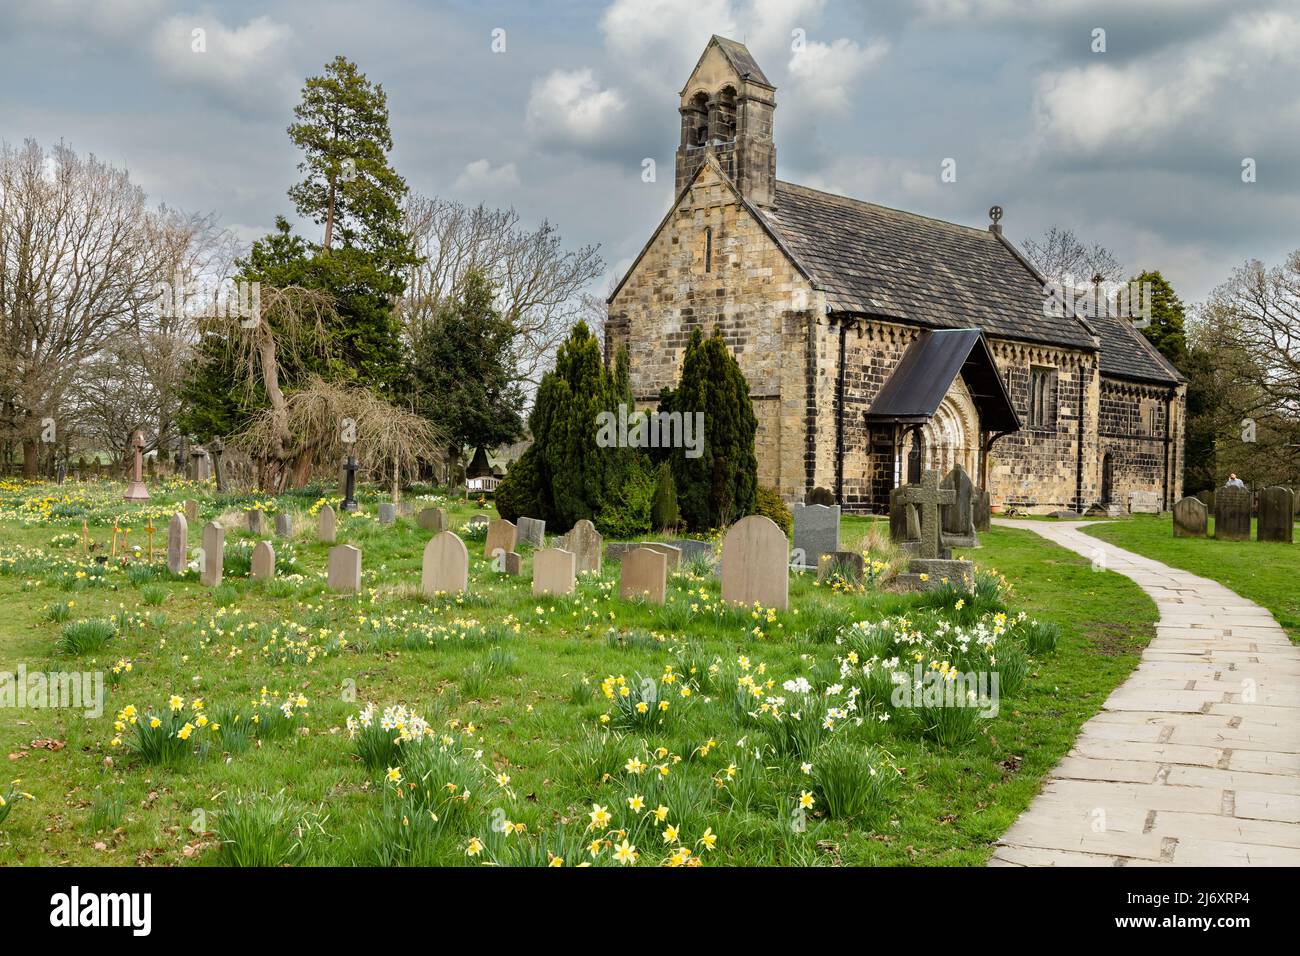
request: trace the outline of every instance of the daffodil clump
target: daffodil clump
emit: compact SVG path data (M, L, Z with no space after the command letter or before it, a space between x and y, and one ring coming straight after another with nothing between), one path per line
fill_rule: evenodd
M613 706L601 716L601 722L623 730L645 731L663 729L671 716L688 706L694 693L692 682L675 671L670 663L657 680L637 673L630 682L624 675L610 675L601 680L600 691L605 700Z
M435 730L416 712L400 704L388 706L381 713L375 704L367 703L357 715L349 715L346 725L349 737L353 740L356 754L369 769L376 769L400 766L411 743L434 736Z
M206 749L213 735L220 731L220 725L206 717L203 699L195 698L187 702L183 696L173 694L164 707L142 713L132 704L128 704L116 714L114 722L115 736L110 740L110 748L124 748L150 764L174 764L197 754L201 748Z

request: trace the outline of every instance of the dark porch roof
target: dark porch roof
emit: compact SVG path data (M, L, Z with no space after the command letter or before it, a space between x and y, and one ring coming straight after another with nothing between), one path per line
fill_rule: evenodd
M1019 430L1021 426L980 329L924 330L910 345L866 412L868 422L921 425L933 416L959 373L962 377L980 414L980 429L990 432L1011 432Z

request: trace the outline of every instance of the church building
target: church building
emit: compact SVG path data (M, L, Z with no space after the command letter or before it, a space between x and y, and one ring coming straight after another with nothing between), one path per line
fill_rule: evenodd
M997 508L1041 512L1063 509L1168 509L1182 494L1185 381L1128 320L1104 315L1050 314L1046 281L1003 234L997 221L986 228L955 224L778 180L773 131L776 92L744 45L714 35L680 95L681 138L676 157L675 203L609 299L606 357L628 348L632 390L640 407L655 406L661 387L675 385L692 330L720 331L747 378L758 424L759 483L776 489L787 502L803 501L814 488L828 489L847 511L884 512L892 489L927 469L962 465Z

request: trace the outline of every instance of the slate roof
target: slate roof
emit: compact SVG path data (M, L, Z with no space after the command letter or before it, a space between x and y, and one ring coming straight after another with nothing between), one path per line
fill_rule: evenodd
M1007 393L997 366L980 329L927 329L912 341L865 413L868 420L902 423L924 423L932 418L960 373L979 412L981 427L996 432L1013 432L1020 429L1020 421Z
M765 86L772 86L744 44L714 34L711 41L716 41L722 51L726 56L740 78L753 80Z
M1130 321L1124 318L1097 315L1086 319L1101 339L1100 366L1102 375L1172 384L1186 380L1181 374Z
M995 337L1094 350L1093 328L1102 340L1101 365L1102 373L1170 384L1181 380L1144 338L1121 320L1090 320L1093 330L1074 317L1045 315L1043 282L1004 239L986 229L964 226L780 181L776 185L776 210L761 210L776 236L818 289L825 291L831 310L890 319L935 328L978 328Z

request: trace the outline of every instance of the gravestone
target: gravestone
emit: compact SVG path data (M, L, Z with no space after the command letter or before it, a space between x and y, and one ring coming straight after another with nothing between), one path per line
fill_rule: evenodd
M942 559L948 557L941 541L940 507L954 503L956 494L953 490L941 488L938 470L926 470L919 483L904 485L896 489L898 501L904 505L911 505L916 509L919 525L919 543L916 549L917 556L923 559Z
M1175 537L1205 537L1207 529L1207 509L1204 503L1195 497L1185 497L1176 502L1173 509L1173 533Z
M789 540L771 519L761 515L750 515L737 522L728 530L722 544L721 577L722 599L729 603L749 606L756 603L766 608L787 609L789 582Z
M361 569L362 553L360 549L354 546L344 544L331 549L328 554L327 585L331 590L343 593L354 593L359 591L361 586Z
M436 535L448 529L447 512L442 508L425 508L418 514L417 522L421 528L432 532Z
M1161 497L1158 492L1150 491L1131 491L1128 496L1130 513L1141 513L1158 514L1161 510Z
M284 538L291 537L293 532L293 523L291 513L286 512L282 512L276 515L275 524L276 532L277 536Z
M961 465L956 465L943 480L940 487L952 490L955 496L952 504L941 508L941 526L945 544L949 547L973 548L979 545L974 524L974 500L976 489L967 473Z
M467 522L467 526L488 525L491 519L489 519L487 515L477 514L470 517Z
M521 516L518 521L517 529L519 542L529 544L536 548L544 547L545 525L544 520Z
M837 504L834 494L828 489L821 487L815 487L806 495L805 504L810 505L836 506Z
M191 523L197 523L199 515L199 502L194 499L187 499L185 502L185 516L187 521Z
M625 600L642 599L655 604L664 604L666 595L667 567L667 557L663 552L643 547L632 550L622 561L620 571L620 597Z
M262 540L254 548L252 554L251 578L256 580L271 579L275 574L275 553L271 544L267 540Z
M640 544L640 548L654 551L663 555L666 560L666 568L669 573L674 573L680 569L682 557L682 552L679 547L661 542L644 542Z
M989 532L991 523L991 497L989 491L976 489L975 495L972 506L972 522L976 532Z
M847 579L855 582L860 581L864 577L866 568L865 560L862 554L852 551L837 551L821 555L818 564L817 580L821 582L837 572Z
M523 572L522 563L522 555L514 551L505 553L504 560L504 572L513 576L521 576Z
M1208 512L1213 513L1215 510L1215 495L1213 490L1205 490L1197 493L1195 497L1206 505Z
M335 543L337 530L337 518L335 510L327 503L320 510L318 516L318 537L320 541L327 543Z
M391 525L395 522L396 516L396 505L390 502L381 502L378 506L378 522L382 525Z
M795 563L804 568L816 567L821 555L839 550L840 505L829 506L820 504L808 505L796 504L793 509L793 542Z
M399 516L408 517L414 513L414 503L407 501L400 501L397 506L397 512Z
M1289 543L1293 542L1294 496L1289 488L1278 486L1264 488L1259 494L1257 529L1256 535L1258 541L1275 541Z
M696 539L678 539L669 543L680 550L684 561L692 561L703 557L711 560L713 556L713 546L709 542Z
M216 522L209 522L204 528L201 536L202 558L200 577L200 583L205 586L215 587L221 584L223 574L224 554L224 528Z
M517 527L511 522L505 519L493 519L488 522L487 533L485 539L485 555L490 558L495 557L497 552L506 553L515 550L517 542Z
M533 571L532 592L534 596L546 594L555 595L566 595L574 592L576 584L576 556L573 552L559 548L537 550L533 556Z
M679 546L658 542L643 542L612 542L606 546L604 556L606 561L620 563L633 551L640 548L647 548L664 554L667 558L669 571L673 572L679 570L682 557L682 550Z
M1224 487L1215 492L1215 524L1214 535L1215 539L1234 540L1249 540L1251 525L1251 493L1244 488Z
M421 586L423 594L430 596L440 592L451 594L467 591L469 558L466 544L452 531L441 531L426 544L423 555Z
M260 509L251 509L246 512L246 516L248 528L251 533L259 535L265 534L266 529L265 524L265 513Z
M939 586L944 580L961 580L967 588L974 584L974 566L972 562L951 559L949 550L942 544L940 507L955 503L956 491L941 487L939 471L925 470L919 483L906 485L898 489L900 501L914 508L918 514L920 525L920 539L915 548L916 556L909 563L907 572L897 576L896 583L904 589L926 589Z
M593 572L600 573L602 564L602 549L603 539L590 520L580 519L567 534L560 538L560 547L575 554L578 573Z
M178 513L173 515L169 523L168 534L168 568L170 573L176 575L182 575L186 573L188 542L188 523L184 515Z

